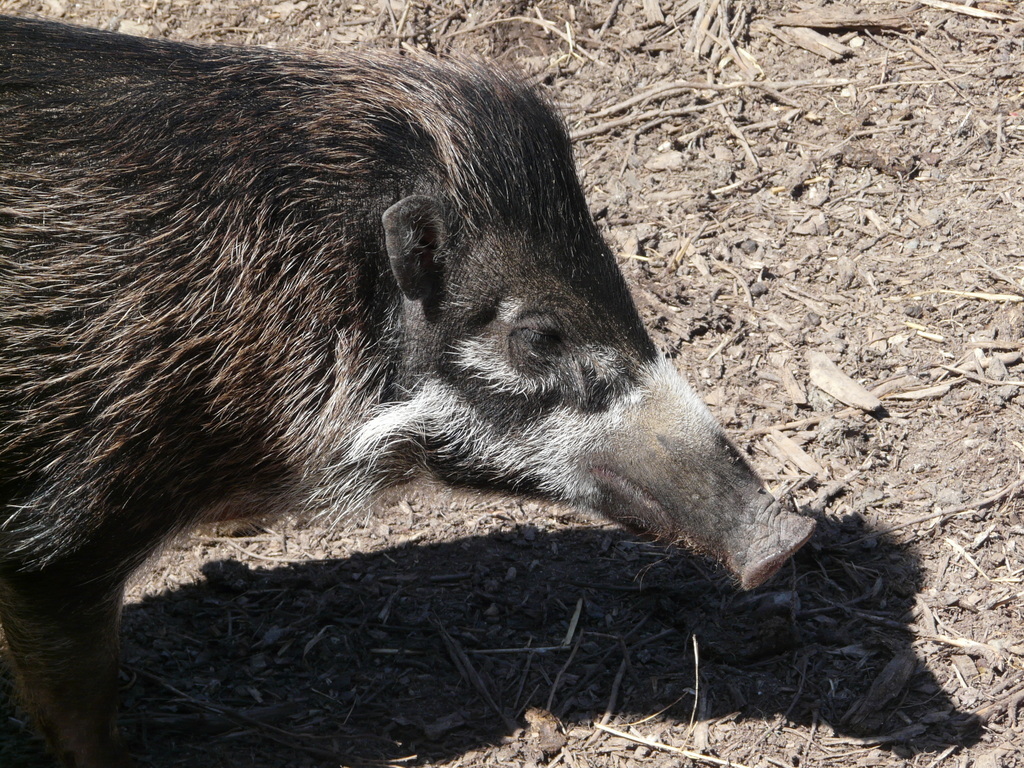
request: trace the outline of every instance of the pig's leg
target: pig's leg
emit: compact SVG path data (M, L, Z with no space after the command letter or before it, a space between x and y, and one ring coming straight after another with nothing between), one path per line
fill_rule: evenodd
M62 764L68 768L126 768L132 764L117 734L116 722L119 620L125 579L99 575L93 570L66 563L32 572L0 571L0 618L24 703L33 715Z

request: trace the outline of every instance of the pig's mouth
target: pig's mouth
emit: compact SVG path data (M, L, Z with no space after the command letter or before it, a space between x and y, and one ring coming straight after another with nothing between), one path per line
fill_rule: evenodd
M630 531L672 544L684 542L692 548L700 549L689 542L683 531L679 529L670 511L651 493L639 485L606 467L598 466L591 470L601 491L601 498L597 511Z
M597 512L634 532L673 544L681 544L696 552L709 555L720 561L737 577L743 590L759 586L773 576L791 556L809 540L815 529L814 520L796 514L765 492L760 492L736 515L738 522L728 526L718 519L706 526L710 530L693 530L688 528L670 506L664 503L650 490L606 466L597 466L590 470L600 489L600 499L597 505ZM707 519L712 511L705 509L693 517Z

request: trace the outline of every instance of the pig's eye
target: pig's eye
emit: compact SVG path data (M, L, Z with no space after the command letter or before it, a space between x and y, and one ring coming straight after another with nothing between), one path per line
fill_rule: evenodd
M532 351L539 354L551 354L561 347L562 343L561 335L557 331L551 330L542 330L534 328L523 327L516 330L515 333L525 344Z

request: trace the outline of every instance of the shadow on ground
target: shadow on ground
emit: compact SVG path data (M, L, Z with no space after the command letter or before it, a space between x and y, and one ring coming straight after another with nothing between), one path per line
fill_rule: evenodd
M412 545L330 561L260 567L223 559L204 566L204 581L126 607L122 727L142 766L322 766L383 761L430 762L504 740L512 758L521 740L523 762L529 762L528 739L514 736L528 706L549 709L570 727L602 717L619 668L624 670L614 714L629 721L664 710L659 721L678 724L681 746L695 705L698 720L763 721L762 730L790 721L853 736L877 736L900 756L973 742L977 722L954 708L934 678L916 663L907 624L922 575L914 554L885 540L868 538L861 519L822 521L815 539L768 586L742 594L718 571L698 560L605 530L577 529L546 533L529 527L437 545ZM19 768L46 764L11 704L0 699L0 764ZM699 649L700 701L694 703L694 642ZM560 647L579 604L582 608L569 647Z

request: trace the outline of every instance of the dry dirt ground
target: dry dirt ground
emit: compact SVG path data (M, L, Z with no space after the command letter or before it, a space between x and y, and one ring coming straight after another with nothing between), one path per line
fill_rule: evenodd
M293 523L232 535L210 531L170 548L135 584L124 616L123 727L142 766L289 767L353 765L633 767L682 765L1024 767L1024 473L1024 10L1011 2L869 1L800 4L786 0L585 0L575 4L505 0L407 0L343 2L0 0L0 10L173 39L328 51L355 45L418 47L502 59L537 77L570 120L588 196L660 345L675 359L773 486L789 486L820 527L810 544L770 584L745 595L710 563L645 543L567 511L498 499L463 499L421 490L332 531ZM5 684L0 690L0 766L48 765ZM817 353L882 400L872 413L827 393L837 381Z

